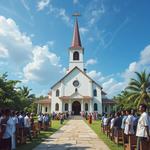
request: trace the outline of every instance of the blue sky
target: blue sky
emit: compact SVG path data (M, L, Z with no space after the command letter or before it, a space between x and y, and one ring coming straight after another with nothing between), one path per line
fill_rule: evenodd
M141 71L145 69L150 72L150 13L149 8L150 4L150 0L78 0L9 0L1 0L0 3L0 73L8 72L9 79L18 79L22 81L22 85L26 85L33 90L32 92L38 95L45 94L49 91L51 86L65 74L65 71L68 67L68 49L71 45L73 30L74 19L71 15L75 12L80 12L79 22L82 45L85 49L85 54L84 59L88 75L97 81L102 86L110 98L120 92L127 84L130 78L134 76L134 71Z

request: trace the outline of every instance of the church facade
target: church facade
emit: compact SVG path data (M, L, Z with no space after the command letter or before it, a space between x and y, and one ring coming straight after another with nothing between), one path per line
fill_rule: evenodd
M79 30L77 17L76 17L74 28L72 43L70 48L69 49L69 68L66 75L60 80L55 84L52 86L51 91L52 92L51 99L51 112L68 112L66 111L72 112L76 115L79 115L81 111L88 112L97 112L101 114L102 112L102 98L105 97L105 93L103 91L101 86L92 79L86 74L86 70L84 67L84 48L83 48L81 43Z
M110 112L113 108L114 102L108 99L107 100L106 94L101 86L87 75L86 70L84 67L84 48L83 48L81 43L79 30L77 17L76 16L75 22L73 36L71 47L69 49L69 68L67 71L66 75L51 87L51 91L48 97L49 97L49 104L46 99L47 104L43 103L43 101L39 101L38 106L38 112L42 112L45 113L47 109L50 113L54 112L58 113L61 112L72 112L76 115L79 115L81 111L86 112L97 112L102 115L102 112Z

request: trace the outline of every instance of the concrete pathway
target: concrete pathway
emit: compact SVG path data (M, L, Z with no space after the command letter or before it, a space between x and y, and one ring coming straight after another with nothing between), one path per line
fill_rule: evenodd
M90 127L82 120L71 120L65 125L58 131L51 136L34 149L35 150L110 150L104 142L98 138L98 137Z

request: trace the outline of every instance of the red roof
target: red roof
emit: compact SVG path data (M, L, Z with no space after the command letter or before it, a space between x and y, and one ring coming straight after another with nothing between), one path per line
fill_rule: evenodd
M73 38L71 46L71 48L81 48L82 47L80 37L79 29L78 25L78 21L76 17L74 29Z
M102 99L102 103L105 104L116 104L116 102L114 100L110 99Z
M51 103L51 99L41 99L43 100L39 100L35 101L35 103L40 104L50 104Z

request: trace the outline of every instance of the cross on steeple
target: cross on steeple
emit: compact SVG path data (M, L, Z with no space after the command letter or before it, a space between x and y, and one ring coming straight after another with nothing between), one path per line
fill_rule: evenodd
M81 14L77 12L72 15L72 16L76 17L76 18L80 16L81 16Z

